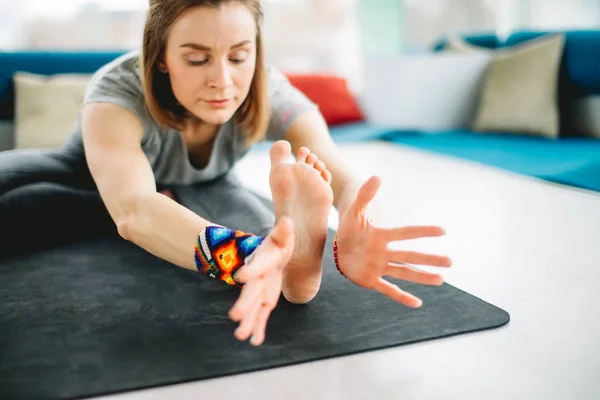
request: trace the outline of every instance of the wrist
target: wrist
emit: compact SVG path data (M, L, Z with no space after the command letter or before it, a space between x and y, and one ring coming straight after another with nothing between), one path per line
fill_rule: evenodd
M214 279L222 280L230 285L241 287L244 286L233 278L238 269L239 269L250 261L256 250L263 240L262 237L240 231L237 231L217 225L209 225L202 230L197 239L194 254L195 262L198 272L206 275Z

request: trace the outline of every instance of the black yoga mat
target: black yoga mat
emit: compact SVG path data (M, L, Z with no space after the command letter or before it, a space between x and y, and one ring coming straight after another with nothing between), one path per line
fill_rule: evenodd
M257 348L235 339L232 334L237 325L228 319L227 312L237 298L240 290L166 263L116 236L81 242L0 262L0 398L12 399L33 398L55 399L88 397L218 377L363 352L502 326L510 320L505 311L448 284L436 288L400 282L401 286L424 299L423 307L415 310L404 307L374 292L360 288L346 281L334 268L331 249L333 232L330 232L325 256L326 266L321 290L316 299L306 305L291 305L282 299L269 320L266 343Z

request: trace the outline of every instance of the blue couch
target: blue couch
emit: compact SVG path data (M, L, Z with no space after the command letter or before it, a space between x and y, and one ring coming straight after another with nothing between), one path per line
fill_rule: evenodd
M600 139L572 135L565 126L558 140L499 132L492 135L482 135L468 130L441 132L434 135L422 132L404 130L400 127L375 125L365 122L331 127L333 138L339 142L381 140L465 159L554 182L592 190L600 191ZM122 51L107 52L0 52L0 151L10 149L14 144L11 130L14 117L14 89L11 78L17 70L47 75L59 73L91 73L120 55ZM562 118L571 101L581 96L600 95L600 31L568 31L560 75L559 92ZM511 46L550 32L516 32L503 41L494 35L472 35L463 38L476 45L491 48ZM441 51L446 39L442 38L431 51Z
M500 132L481 134L468 129L439 132L407 130L399 126L383 126L367 122L331 127L332 134L337 142L373 140L383 140L388 142L467 160L556 183L600 192L600 132L594 137L584 136L574 131L567 123L573 102L581 98L597 96L600 101L600 31L567 31L563 57L561 61L558 86L559 97L558 102L561 121L560 135L557 140L523 134ZM513 46L552 32L548 31L523 31L513 33L504 40L493 34L465 35L461 38L476 46L494 49ZM432 46L432 52L441 52L449 39L441 38Z
M0 52L0 151L11 149L15 146L14 133L14 91L13 76L17 71L46 75L69 73L80 73L87 74L92 73L105 64L124 54L124 51L79 52L63 51L28 51Z
M568 114L574 101L583 97L600 96L600 31L585 31L567 31L563 57L561 63L558 86L561 121L560 138L555 140L525 135L517 135L504 132L482 135L469 130L445 132L437 132L433 135L423 132L392 130L388 127L381 128L382 139L392 142L473 161L518 173L562 184L593 190L600 191L600 138L578 135L565 123L569 118ZM522 31L513 33L503 40L494 35L484 34L463 36L462 39L474 45L494 49L513 46L552 32L548 31ZM432 51L437 52L443 49L448 39L442 38L434 44ZM364 128L373 131L373 126Z

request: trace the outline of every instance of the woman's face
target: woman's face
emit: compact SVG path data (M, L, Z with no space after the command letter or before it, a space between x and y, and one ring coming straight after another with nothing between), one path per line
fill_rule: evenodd
M165 62L174 94L179 103L191 113L205 123L218 125L227 122L241 105L248 95L254 74L256 61L256 28L253 16L248 8L242 4L230 1L219 8L197 7L188 10L178 18L172 27L166 48Z

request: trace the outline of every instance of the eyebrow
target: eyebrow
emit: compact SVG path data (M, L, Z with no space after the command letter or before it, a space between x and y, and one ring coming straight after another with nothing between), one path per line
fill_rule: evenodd
M180 47L186 47L191 48L196 50L207 51L211 51L211 48L207 46L201 44L190 42L191 43L186 43L181 45ZM235 49L244 46L252 42L249 40L245 40L243 41L233 45L230 49Z

